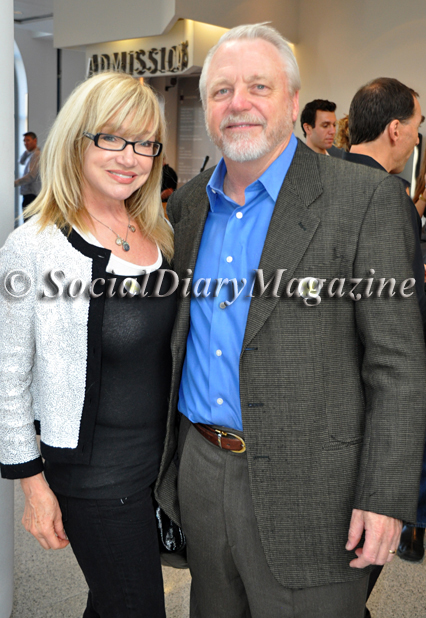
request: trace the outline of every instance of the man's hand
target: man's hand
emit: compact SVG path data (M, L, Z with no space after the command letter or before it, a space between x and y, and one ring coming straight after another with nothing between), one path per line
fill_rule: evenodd
M22 522L24 526L39 542L44 549L58 549L66 547L69 543L62 522L62 514L56 497L49 487L41 473L32 477L21 479L21 485L25 495L25 507Z
M358 557L350 562L350 566L354 568L364 568L371 564L382 565L392 560L395 554L390 552L391 550L396 552L399 544L402 527L402 521L393 518L371 512L354 509L352 513L346 549L351 552L360 541L363 533L365 529L365 539L363 547L355 550L355 552Z

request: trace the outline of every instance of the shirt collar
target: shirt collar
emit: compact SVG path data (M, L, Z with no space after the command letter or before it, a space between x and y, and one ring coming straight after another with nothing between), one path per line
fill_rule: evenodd
M257 180L247 187L246 191L251 188L254 188L257 183L260 183L275 203L283 182L294 156L297 146L297 140L294 134L292 133L290 140L284 151L280 154ZM214 206L216 199L218 193L224 196L223 189L224 179L227 171L225 161L221 158L212 175L208 183L206 188L209 199L211 211L214 211Z
M227 171L225 162L223 158L221 158L214 171L206 187L207 194L208 194L210 205L210 209L214 212L214 206L218 193L223 195L223 185L225 176Z

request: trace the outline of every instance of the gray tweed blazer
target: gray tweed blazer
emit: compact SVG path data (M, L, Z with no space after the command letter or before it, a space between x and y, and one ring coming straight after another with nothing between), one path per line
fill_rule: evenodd
M415 518L426 423L426 363L421 321L415 293L407 299L397 294L351 300L347 294L354 285L346 285L344 298L326 298L326 289L332 278L374 278L372 290L377 290L378 279L394 277L398 286L412 276L414 242L409 210L410 204L400 182L385 173L314 153L300 142L277 200L260 261L266 283L278 268L286 269L278 292L281 298L253 297L239 361L241 409L246 442L251 491L260 534L268 564L277 580L287 587L305 587L356 579L365 573L347 566L354 555L344 550L352 508L367 510L413 522ZM175 231L175 270L183 279L188 268L194 270L209 204L205 188L212 171L208 169L175 193L169 201L169 216ZM156 490L157 499L169 515L179 521L176 487L176 405L189 325L190 297L181 300L172 340L173 372L167 438ZM286 298L285 287L292 278L312 277L326 279L320 304L309 307L298 297Z

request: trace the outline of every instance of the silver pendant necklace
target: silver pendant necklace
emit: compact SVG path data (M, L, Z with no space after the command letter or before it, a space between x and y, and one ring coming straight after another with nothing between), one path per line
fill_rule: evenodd
M126 231L126 235L125 239L118 235L111 227L99 220L99 219L89 212L89 215L94 219L107 228L117 237L115 241L118 246L121 246L124 251L127 252L130 250L130 246L127 241L129 229L133 234L136 230L135 226L131 225L130 220L130 216L127 212L128 219L128 223Z

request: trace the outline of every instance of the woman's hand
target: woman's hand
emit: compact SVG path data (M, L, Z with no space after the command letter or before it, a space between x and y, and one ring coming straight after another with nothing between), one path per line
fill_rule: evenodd
M69 543L62 522L62 514L56 497L49 487L44 478L42 472L32 477L21 479L21 485L25 495L25 508L22 522L26 530L30 532L39 542L44 549L58 549L66 547Z

